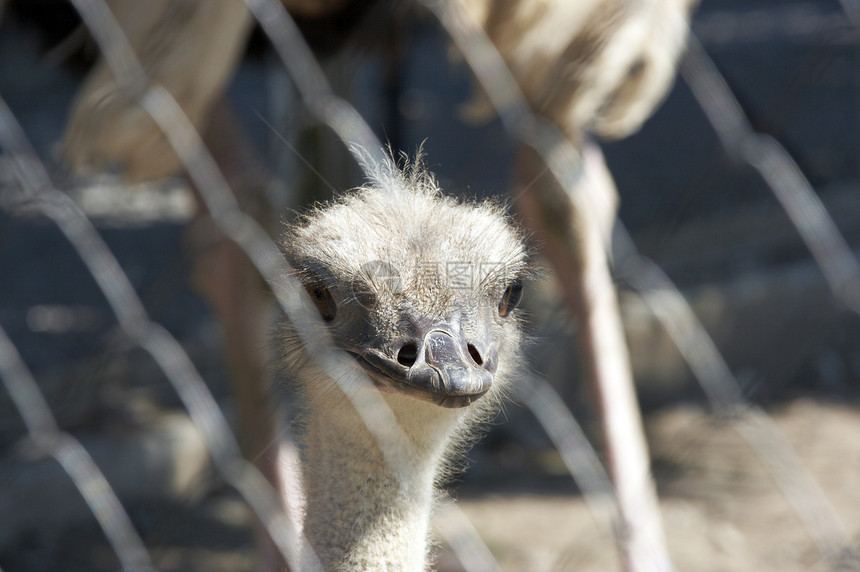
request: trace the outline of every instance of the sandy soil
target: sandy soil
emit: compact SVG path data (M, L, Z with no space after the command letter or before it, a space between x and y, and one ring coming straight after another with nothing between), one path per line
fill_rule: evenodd
M747 435L751 424L741 425L689 408L675 408L649 417L648 426L669 549L678 570L698 572L767 571L835 571L860 570L860 559L846 545L860 541L860 409L844 404L797 400L771 412L776 425L794 449L803 467L820 484L820 491L805 490L805 475L792 466L791 458L777 456L779 475L789 476L790 496L784 495L761 461L734 427L741 427ZM484 539L503 571L600 571L620 569L614 539L593 519L583 498L558 479L536 474L524 487L520 482L514 492L476 492L474 483L461 492L458 505ZM179 502L153 502L127 507L157 566L166 571L232 572L252 569L256 560L248 510L231 490L200 484L199 493ZM115 570L118 564L94 522L81 522L59 529L44 529L26 535L0 553L0 568L6 572L63 570L68 572ZM464 569L444 543L439 550L438 571L453 572ZM829 502L819 515L813 499L821 492ZM813 522L804 523L791 506L789 496Z
M829 503L808 529L754 452L729 420L719 420L693 409L678 408L653 416L648 423L669 550L679 571L753 571L860 570L860 560L843 543L860 541L860 411L847 405L798 400L772 412L776 425L794 448L801 463L821 486L820 492L804 489L805 474L792 474L791 458L783 459L782 474L791 476L792 499L808 515L815 515L814 496L821 492ZM619 569L613 538L599 529L580 496L534 493L461 499L460 506L493 551L503 570L560 571L596 571ZM441 563L447 565L447 555Z

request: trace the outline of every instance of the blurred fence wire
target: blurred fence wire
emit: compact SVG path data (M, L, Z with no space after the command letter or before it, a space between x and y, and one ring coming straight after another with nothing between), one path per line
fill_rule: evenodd
M759 172L787 214L821 270L835 298L856 314L860 311L860 264L825 207L800 169L783 146L772 137L754 132L739 103L697 39L691 35L687 52L680 65L680 71L715 131L728 156L747 162ZM760 458L813 537L823 555L837 553L848 548L855 549L844 525L818 484L795 454L791 446L769 417L761 409L745 407L740 389L730 370L711 341L701 335L704 330L686 304L677 304L677 299L664 303L657 299L670 290L668 279L660 269L651 264L650 271L633 272L633 281L659 317L668 307L677 316L676 320L661 318L692 367L700 366L697 375L716 409L738 416L734 426ZM842 2L852 20L856 15L849 8L857 3Z
M275 245L253 218L241 212L226 181L195 130L173 98L162 87L150 85L130 46L106 5L99 0L73 0L103 52L110 55L106 61L117 79L118 86L129 97L138 100L160 126L198 189L217 227L240 246L269 285L284 312L305 342L329 350L317 353L315 358L332 379L345 386L356 382L370 385L370 381L344 363L342 355L334 350L319 319L312 316L302 299L303 291ZM318 118L340 135L360 166L366 167L365 154L380 158L382 148L372 131L352 107L334 96L325 78L291 18L281 4L273 1L247 2L297 82L304 102ZM392 466L403 464L394 454L407 449L396 444L407 442L391 411L376 392L346 392ZM280 503L274 502L255 504L246 496L293 568L298 570L297 543L285 515L273 511ZM264 491L267 496L274 492L262 480L257 483L257 491ZM253 493L251 489L238 488L244 495ZM303 553L302 560L310 563L310 557ZM253 477L262 479L254 469Z
M545 379L527 375L517 387L515 398L524 404L533 412L559 452L566 467L583 493L591 514L606 533L622 534L616 528L619 524L618 508L611 482L602 465L599 456L591 445L580 426L557 392Z
M501 572L501 569L490 550L483 542L478 532L470 521L451 499L447 498L437 507L438 515L435 519L436 526L442 536L467 572Z
M839 2L847 16L854 26L860 28L860 3L856 0L839 0Z
M764 412L756 408L744 409L745 400L738 384L713 342L678 289L656 264L638 254L632 238L619 220L612 233L615 255L606 254L617 262L615 270L642 296L670 334L716 410L741 415L737 430L751 446L780 487L824 556L853 547L844 525L818 484L798 459L791 446ZM751 131L731 93L711 68L702 70L705 53L691 35L692 49L682 65L687 81L699 81L693 86L700 103L731 153L736 151L760 168L828 278L835 295L852 308L856 308L850 297L857 295L860 272L855 258L798 168L772 139L762 145L766 157L761 159L747 146L737 149L732 143L740 144ZM581 157L555 127L532 116L501 58L479 31L458 19L452 3L422 0L436 12L480 80L512 137L519 138L539 152L557 180L580 205L592 199L577 183L582 174ZM546 417L538 414L544 424Z
M56 188L5 104L0 98L0 145L13 161L18 189L4 189L3 207L11 211L32 206L55 222L77 251L105 295L125 335L150 353L170 380L204 438L215 466L223 478L237 489L263 523L290 565L298 571L298 536L271 487L251 464L242 459L238 446L212 396L179 343L159 325L150 320L126 276L90 222L70 198ZM824 554L850 546L848 533L819 487L764 411L748 407L728 366L678 290L654 263L638 255L626 230L619 223L613 236L617 274L641 294L682 352L715 409L736 416L735 426L766 466ZM228 185L194 128L169 93L149 80L103 0L72 0L126 95L139 102L162 128L201 195L217 227L243 249L276 295L279 305L306 340L327 340L320 323L309 312L281 254L257 222L240 211ZM724 82L719 79L701 47L696 42L681 69L728 149L761 170L814 255L835 295L855 311L860 311L857 261L796 166L774 140L754 135ZM114 493L79 442L59 430L37 386L5 332L0 329L0 376L26 423L36 449L52 454L75 482L102 527L125 570L152 570L151 558ZM446 1L421 0L441 21L485 87L511 136L535 148L564 189L576 189L581 176L581 158L575 148L554 127L529 111L500 55L485 37L459 20ZM333 93L321 69L283 6L274 0L246 0L297 85L303 102L319 121L330 126L363 166L363 153L381 153L381 145L358 111ZM532 380L520 387L517 397L532 410L557 447L567 467L584 492L595 518L606 528L617 528L617 506L611 496L613 487L568 409L544 381ZM498 565L467 519L457 512L451 529L442 531L469 570L497 570ZM391 411L379 400L354 402L386 452L402 437ZM350 379L354 375L332 351L321 360L334 379ZM590 200L573 194L572 200Z
M731 157L748 163L760 173L789 217L823 273L835 297L853 312L860 313L860 265L835 223L800 169L783 146L771 136L754 132L739 103L695 36L691 36L687 52L680 65L680 72L709 120L727 154Z
M0 378L24 419L35 449L52 455L72 479L90 507L119 559L124 570L144 572L154 569L143 542L137 534L127 514L103 475L85 449L74 437L60 430L32 375L27 368L5 331L0 327Z
M150 353L174 385L191 417L203 435L212 458L224 478L238 489L265 525L291 565L298 564L295 534L286 515L276 513L279 504L275 493L253 466L241 457L238 446L217 404L179 343L163 328L149 320L141 302L120 266L87 218L67 195L54 189L47 172L27 144L23 134L5 103L0 100L0 143L15 161L17 178L25 194L43 214L52 219L63 232L93 275L127 336ZM98 515L100 505L110 506L113 493L102 497L93 497L80 489L94 513ZM39 396L18 404L30 411L35 403L38 411ZM102 487L103 494L111 489ZM123 551L129 548L122 543Z
M728 416L739 433L759 458L785 496L815 542L822 556L826 557L854 547L844 525L819 485L798 458L791 445L764 411L747 403L735 378L716 346L678 290L658 266L644 257L634 255L619 261L621 277L639 293L666 330L684 357L709 400L715 412Z
M242 459L238 447L210 393L177 342L164 330L147 319L142 306L119 266L86 218L64 194L55 191L34 153L21 157L24 144L10 114L5 124L9 128L4 146L24 166L16 173L22 187L34 194L47 193L66 208L55 220L74 245L101 287L127 335L151 353L176 388L206 441L215 464L227 482L236 487L266 527L284 557L293 569L298 569L298 539L274 492L254 467ZM104 2L97 0L74 0L75 5L100 47L123 95L139 103L161 127L201 194L212 217L219 229L241 246L271 287L285 313L305 339L326 340L320 326L301 301L302 289L296 284L277 248L254 220L240 211L226 182L189 121L170 94L158 85L151 85L122 31ZM381 148L370 130L351 107L338 102L331 92L305 45L306 58L297 58L304 66L297 70L312 88L305 93L310 101L323 103L322 107L311 105L345 140L360 162L364 153L381 153ZM356 398L355 406L386 453L396 450L394 443L405 438L384 402L372 392L363 392L361 402ZM279 26L287 35L276 33L272 39L281 47L290 42L302 44L301 37L280 3L263 3L260 23L266 27ZM323 366L335 379L348 384L355 372L337 361L340 356L331 352L322 358ZM342 122L343 109L348 117ZM306 553L301 558L312 561ZM48 217L56 211L46 210Z
M666 546L638 410L636 405L626 348L620 330L615 302L591 293L592 299L581 303L593 305L589 328L582 324L580 335L596 336L588 343L606 355L594 357L592 387L600 398L608 461L613 470L616 502L614 529L628 569L664 571L673 569ZM598 173L586 173L583 156L556 126L533 113L501 55L480 27L468 16L463 3L458 1L422 0L423 4L433 11L472 69L510 136L536 151L565 193L576 223L590 228L577 229L583 252L592 248L589 241L608 239L609 233L601 225L601 190L606 190L606 181L588 181ZM581 262L566 261L568 275L582 274L580 280L594 284L595 290L612 289L604 261L611 257L611 245L604 243L595 257L584 255ZM636 8L649 9L655 4L645 1ZM538 412L538 418L542 423L550 417ZM591 507L600 505L599 498L589 503ZM570 299L567 306L577 306L579 302ZM573 290L583 292L585 287L581 285ZM555 267L561 277L563 269ZM526 188L517 193L526 194Z

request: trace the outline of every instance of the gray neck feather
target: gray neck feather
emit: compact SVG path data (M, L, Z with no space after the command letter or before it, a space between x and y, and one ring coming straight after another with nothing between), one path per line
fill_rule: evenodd
M386 401L391 405L406 438L400 441L398 449L384 456L372 435L348 403L332 407L314 407L308 422L306 438L307 456L304 473L307 503L304 533L324 569L334 571L423 571L427 565L428 529L434 494L434 482L462 413L445 410L401 396L387 396ZM392 467L391 459L395 459L397 466Z

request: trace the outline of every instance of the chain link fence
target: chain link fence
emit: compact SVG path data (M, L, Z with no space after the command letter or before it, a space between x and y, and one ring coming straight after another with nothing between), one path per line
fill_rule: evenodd
M7 220L37 212L55 224L85 265L109 305L125 342L147 352L165 375L203 439L218 477L234 488L260 520L290 566L297 570L300 533L280 507L276 493L251 463L244 460L223 412L189 355L177 339L151 318L125 271L90 220L52 177L7 104L0 98L0 143L4 155L1 205ZM816 545L818 570L850 562L855 552L856 531L847 525L769 414L746 399L745 390L685 298L660 267L639 252L630 233L618 222L613 233L611 257L615 276L638 294L677 346L716 414L728 419L771 476ZM188 118L167 91L151 82L103 0L72 0L74 6L117 79L119 90L140 104L165 133L218 229L242 248L274 294L281 309L307 341L327 340L324 328L301 301L300 289L279 251L258 222L240 209L229 185ZM855 255L801 169L773 136L758 134L695 36L681 66L681 73L729 156L749 163L759 173L786 212L824 276L835 300L856 314L860 272ZM13 339L0 327L0 377L30 435L18 444L36 459L49 454L62 466L98 521L123 570L152 570L158 568L120 500L85 447L56 421L36 379L22 359ZM489 96L507 135L537 150L551 173L575 201L590 200L577 195L581 169L580 152L551 125L531 112L499 55L477 26L470 24L456 2L420 1L439 21ZM275 0L248 0L247 4L292 79L302 105L320 123L329 127L361 166L365 164L363 153L382 153L382 144L359 112L330 88L328 79L286 11ZM516 392L516 400L532 411L558 450L565 468L576 481L599 527L624 544L612 487L597 455L555 389L542 378L528 375ZM439 531L466 570L499 570L491 550L455 504L444 504ZM384 402L371 392L354 403L385 452L404 437ZM320 365L338 379L345 377L339 356L332 350L323 354Z

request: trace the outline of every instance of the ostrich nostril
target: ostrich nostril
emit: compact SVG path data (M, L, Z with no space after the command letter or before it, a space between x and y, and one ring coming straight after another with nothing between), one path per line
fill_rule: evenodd
M470 355L476 364L480 366L483 365L483 358L478 350L473 344L469 343L467 346Z
M418 355L418 348L416 344L412 342L408 342L402 346L397 355L397 362L407 367L411 367L416 362Z

